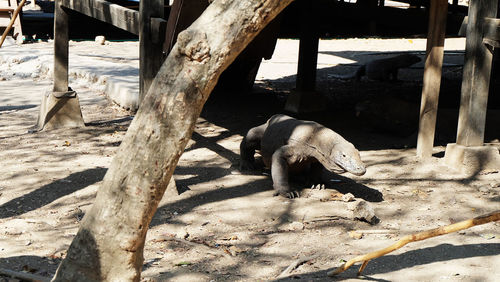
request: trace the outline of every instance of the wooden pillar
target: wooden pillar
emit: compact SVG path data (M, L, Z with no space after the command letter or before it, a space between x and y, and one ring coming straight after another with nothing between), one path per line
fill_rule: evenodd
M154 18L159 18L163 19L164 15L164 0L141 0L139 7L139 39L140 43L139 51L140 63L139 70L140 68L139 87L139 104L141 103L159 69L163 62L165 57L163 54L163 42L159 42L159 40L153 40L154 37L159 38L160 36L156 35L152 36L151 19ZM160 38L164 38L162 34Z
M498 25L496 21L499 0L475 0L470 2L466 32L466 45L460 107L456 143L447 144L444 160L446 164L471 174L476 174L480 171L489 169L496 170L500 169L500 155L497 148L490 146L484 146L484 136L488 97L493 55L493 48L491 44L496 45L498 41L497 33Z
M66 11L60 6L60 1L56 1L54 13L54 80L53 91L57 92L61 92L68 91L68 72L69 40L69 32L68 15Z
M442 65L443 61L445 36L447 12L448 4L447 0L436 0L431 2L429 17L429 23L427 39L425 67L424 71L421 103L419 128L417 144L417 156L424 158L431 157L432 153L434 139L441 79L442 73Z
M317 61L319 40L319 36L317 32L317 25L314 1L304 0L298 3L301 9L300 26L300 37L299 50L298 65L296 83L296 88L289 96L285 105L285 110L296 113L320 111L325 109L326 100L323 96L316 92L316 83Z
M463 76L457 136L457 144L464 146L482 146L484 141L485 122L493 53L483 42L484 23L486 17L494 18L497 16L498 0L475 0L470 2L466 35L466 42L465 59L463 71Z
M37 123L39 130L63 128L81 127L85 126L83 120L78 97L76 93L68 85L68 76L69 34L68 15L61 5L61 0L56 0L55 6L54 17L54 83L52 92L48 92L43 96Z
M314 91L316 84L317 58L318 54L319 37L316 31L317 26L314 23L315 14L314 13L313 4L309 1L304 1L301 3L303 8L301 16L300 29L300 35L299 52L296 85L297 91Z

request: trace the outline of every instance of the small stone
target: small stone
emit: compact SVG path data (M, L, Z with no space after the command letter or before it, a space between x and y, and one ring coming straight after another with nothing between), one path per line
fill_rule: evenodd
M358 232L354 231L350 231L349 233L349 237L350 237L357 240L361 239L363 237L363 233Z
M304 224L300 222L295 221L295 222L290 223L289 228L292 230L303 230L304 228Z
M184 230L180 232L179 235L180 238L186 239L191 235L185 230Z
M235 246L230 246L228 249L228 250L231 255L232 256L236 256L238 254L243 252L243 250Z
M341 199L343 200L341 201L347 202L351 202L355 200L355 196L353 194L349 193L345 194L344 194Z
M490 186L493 188L499 188L500 186L500 182L493 182L489 184L491 185Z
M360 200L355 206L353 212L353 218L356 219L360 220L365 221L373 225L379 223L380 220L377 217L373 209L369 203L363 200Z
M486 185L482 185L484 186L481 186L478 188L479 192L484 193L489 193L489 191L490 187Z
M104 45L105 43L105 37L103 36L96 36L95 38L95 42L100 45Z

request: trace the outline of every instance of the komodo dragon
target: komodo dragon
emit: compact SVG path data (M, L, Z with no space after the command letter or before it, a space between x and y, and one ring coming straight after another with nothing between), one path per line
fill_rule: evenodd
M331 172L340 173L347 171L356 175L363 175L366 171L365 166L361 160L358 150L341 136L332 130L312 121L301 121L285 115L278 114L273 116L264 124L250 129L240 144L240 153L241 159L240 170L255 169L255 160L254 155L256 150L260 150L264 164L271 169L271 173L275 195L280 195L290 198L299 197L298 191L291 191L288 181L288 174L308 171L312 173L317 172L312 170L325 168Z
M402 54L400 55L388 58L374 60L367 63L359 67L355 73L347 75L333 75L333 77L341 79L352 79L354 78L359 81L362 76L366 75L369 79L374 80L386 81L393 80L397 80L398 73L398 69L408 67L422 60L418 56L411 54Z

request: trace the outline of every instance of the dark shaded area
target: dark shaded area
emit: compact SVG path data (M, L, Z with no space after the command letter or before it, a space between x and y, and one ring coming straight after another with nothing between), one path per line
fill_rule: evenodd
M108 168L95 168L79 172L74 173L63 179L57 180L49 184L43 186L33 191L18 198L13 199L1 205L0 206L0 218L6 218L26 213L46 205L62 197L70 194L102 180Z
M274 114L283 113L299 119L314 120L332 129L354 144L359 150L415 148L416 144L422 88L423 61L410 67L399 70L400 81L373 81L365 78L360 81L338 79L331 76L335 74L344 74L353 72L368 59L376 59L388 57L403 53L414 53L424 59L424 52L363 52L355 51L337 52L329 51L324 54L346 58L358 62L317 69L317 91L324 96L327 104L325 111L299 114L285 112L284 106L289 94L296 86L296 75L288 76L273 80L265 80L257 83L250 92L239 90L228 91L222 95L213 92L203 110L202 117L232 132L243 135L252 127L262 124ZM439 107L436 128L435 145L444 145L455 142L459 108L462 76L463 51L446 51L445 55L439 102ZM491 81L485 137L486 142L499 138L500 126L500 96L494 92L500 83L498 78ZM228 111L222 112L216 108L221 107ZM243 125L245 124L250 124L246 129Z
M54 275L61 260L60 258L56 258L33 256L16 256L14 257L0 258L0 268L2 268L18 272L26 272L45 277L50 278ZM0 275L0 281L4 281L2 279L3 275ZM17 280L11 280L14 281L19 281Z
M360 279L371 281L388 281L382 279L372 278L370 275L392 272L421 265L425 265L437 262L448 261L459 259L488 256L495 256L500 254L500 244L496 243L486 243L484 244L455 245L447 244L441 244L436 246L420 249L408 251L400 254L394 255L389 254L372 260L369 262ZM306 274L294 275L282 279L272 280L275 281L323 281L328 278L327 272L336 269L337 265L330 269ZM360 265L355 265L344 272L334 277L330 278L336 281L341 281L357 277L357 272ZM487 280L489 273L484 273L484 277L478 277L478 281Z
M84 277L90 281L98 281L102 278L101 269L101 259L99 255L99 248L93 235L92 232L85 228L80 228L76 236L73 240L68 250L68 252L65 258L60 265L57 274L57 279L60 281L70 281L75 279L75 275L80 280L78 276L84 274Z
M28 109L33 108L39 106L37 105L19 105L17 106L0 106L0 113L6 111L16 111Z
M370 202L379 202L383 201L383 194L379 191L375 189L369 187L361 183L359 183L347 177L348 173L346 173L346 176L339 175L329 172L327 172L321 177L326 180L330 180L334 179L336 180L340 180L340 182L324 181L330 185L326 187L332 188L343 194L352 193L356 198L360 198Z
M107 120L95 121L89 122L84 125L88 126L107 126L111 125L118 124L130 121L133 119L133 116L128 116L130 117L117 118L119 119L111 120Z

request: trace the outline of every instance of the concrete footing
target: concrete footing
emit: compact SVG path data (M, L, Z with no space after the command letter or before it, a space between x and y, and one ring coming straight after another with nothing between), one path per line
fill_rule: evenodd
M294 113L302 113L319 112L325 110L327 105L327 101L325 97L319 93L315 91L304 91L292 90L287 100L284 109L287 111Z
M62 128L70 128L83 127L85 126L80 107L78 96L75 92L68 92L70 95L63 96L58 98L51 91L43 95L37 123L38 130L46 130Z
M471 146L469 147L452 143L447 145L444 160L445 164L462 172L469 173L475 173L486 170L500 170L500 156L499 149L493 146Z
M137 81L135 81L135 78L125 77L116 78L114 77L107 79L106 85L105 92L112 101L120 106L125 109L133 111L137 111L139 104L139 87L138 74L137 76Z

